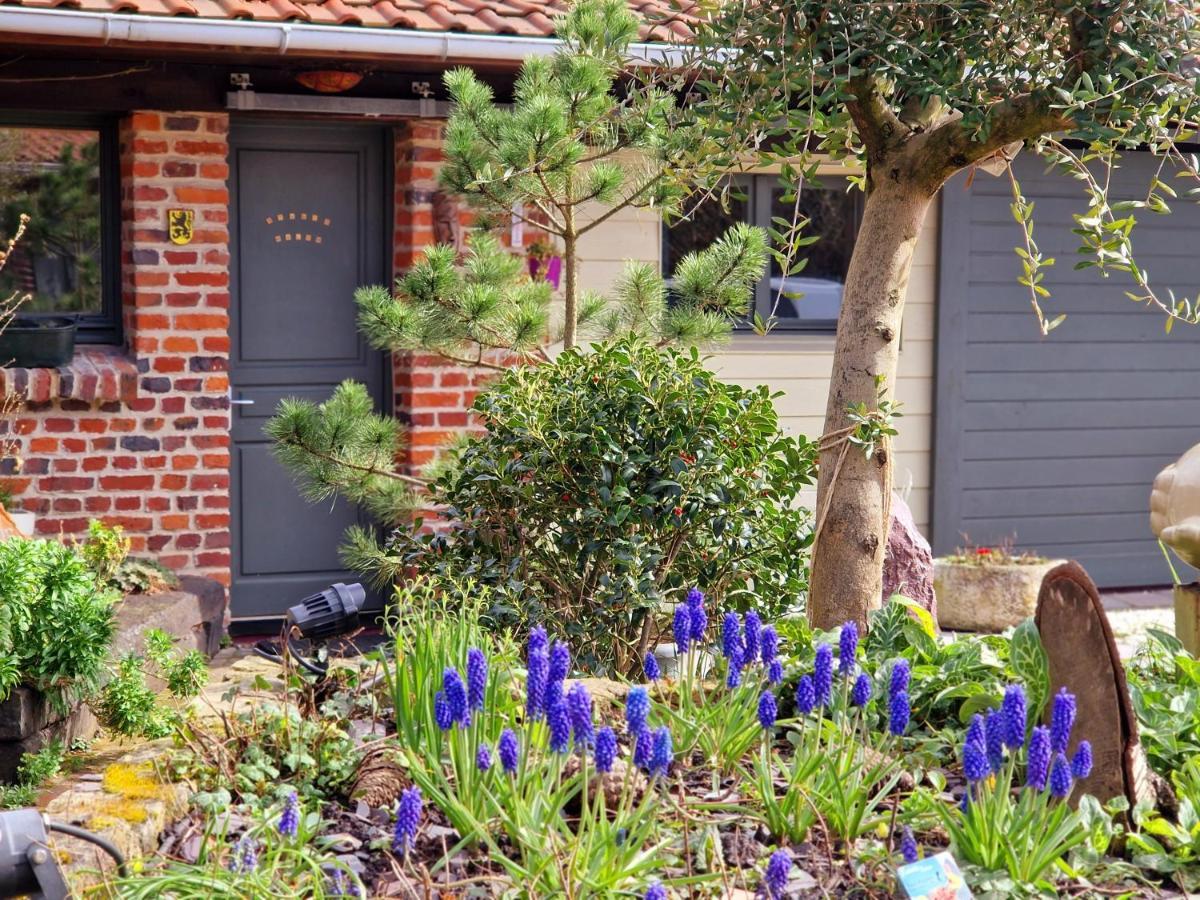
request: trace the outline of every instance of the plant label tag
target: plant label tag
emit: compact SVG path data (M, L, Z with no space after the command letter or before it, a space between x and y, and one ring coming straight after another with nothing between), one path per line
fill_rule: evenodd
M955 860L948 850L897 868L897 880L903 896L911 900L970 900L973 896Z

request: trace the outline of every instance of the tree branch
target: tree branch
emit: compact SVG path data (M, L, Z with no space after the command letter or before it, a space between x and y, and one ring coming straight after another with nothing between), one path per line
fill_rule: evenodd
M848 86L855 99L846 102L846 107L867 150L869 160L877 160L886 154L891 147L902 141L911 133L911 129L902 123L886 101L880 94L873 79L869 75L850 80Z

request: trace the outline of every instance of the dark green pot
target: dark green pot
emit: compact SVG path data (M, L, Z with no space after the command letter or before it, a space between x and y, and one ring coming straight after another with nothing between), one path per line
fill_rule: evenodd
M0 334L0 366L26 368L49 368L62 366L70 362L74 353L76 322L72 319L61 317L43 317L17 316L12 319Z

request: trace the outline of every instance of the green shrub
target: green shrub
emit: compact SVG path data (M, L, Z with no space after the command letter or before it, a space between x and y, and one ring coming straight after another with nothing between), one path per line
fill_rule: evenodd
M99 583L109 586L126 559L131 545L130 539L124 535L124 530L120 525L109 526L98 520L93 520L89 522L87 539L79 546L79 551L87 564L93 571Z
M146 662L154 664L154 673L165 683L171 696L178 700L187 700L197 695L207 682L209 673L204 655L195 649L182 653L174 646L177 639L160 629L149 629L144 632L145 657L132 652L123 656L94 706L99 720L107 728L122 736L156 738L168 735L177 719L173 708L160 703L155 693L147 683Z
M519 368L504 375L474 405L488 432L460 447L454 460L431 485L431 495L456 525L448 534L430 535L407 529L396 531L391 548L396 569L412 565L427 573L475 579L493 592L492 618L502 623L542 622L570 638L586 667L629 671L655 637L653 614L662 602L691 586L700 585L718 605L755 606L770 616L798 603L806 587L810 516L795 504L799 490L813 480L815 445L782 434L768 388L747 389L724 383L705 368L697 351L664 350L630 339L594 347L592 353L565 352L552 364Z
M98 685L114 630L113 611L114 593L97 587L95 576L81 556L72 548L54 541L11 539L0 544L0 634L0 699L21 683L42 690L57 707L65 706L69 701L92 693Z

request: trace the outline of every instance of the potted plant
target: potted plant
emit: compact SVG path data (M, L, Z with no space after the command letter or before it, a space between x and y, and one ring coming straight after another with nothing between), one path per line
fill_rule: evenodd
M990 632L997 632L1016 625L1036 612L1037 598L1044 575L1064 561L1047 559L1030 552L1014 552L1009 545L988 547L969 547L957 550L953 555L934 559L934 587L939 625L945 629Z
M557 290L561 279L562 258L549 242L539 240L529 245L526 249L528 270L531 278L535 280L541 279L547 281Z
M55 368L69 363L73 355L76 332L76 320L66 317L38 317L17 315L12 318L0 334L0 366L28 368Z

